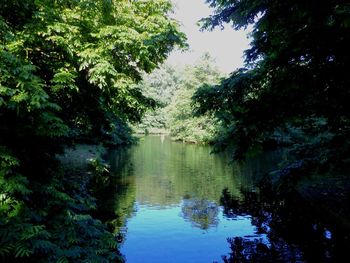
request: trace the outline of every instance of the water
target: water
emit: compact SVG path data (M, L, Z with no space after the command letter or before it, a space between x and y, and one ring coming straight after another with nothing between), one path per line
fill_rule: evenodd
M227 235L241 235L252 234L256 232L255 228L251 224L251 218L248 216L239 217L234 220L229 220L223 216L222 211L217 211L215 223L203 229L199 225L191 223L191 219L187 219L183 217L181 204L178 204L174 207L159 209L146 206L137 207L136 215L128 221L127 225L128 231L124 242L121 248L121 252L126 256L127 262L212 262L220 259L220 255L226 254L229 249L229 245L226 240Z
M263 156L250 160L244 165L230 163L230 157L224 154L212 155L210 147L178 143L161 136L148 136L141 139L139 144L124 152L117 151L111 154L111 169L115 175L115 181L110 181L100 192L100 207L105 219L114 230L120 240L120 249L127 262L133 263L140 262L222 262L222 256L226 255L228 260L233 260L229 253L234 249L237 258L241 257L241 262L335 262L347 247L346 238L328 219L324 220L323 214L319 215L298 198L283 197L275 195L267 188L257 188L256 184L264 173L273 168L283 156L278 153ZM243 261L244 257L253 261Z

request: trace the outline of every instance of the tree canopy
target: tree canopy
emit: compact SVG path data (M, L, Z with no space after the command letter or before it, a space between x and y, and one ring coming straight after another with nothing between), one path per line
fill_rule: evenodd
M118 134L118 128L114 125L122 121L137 121L148 106L152 106L154 102L143 96L138 88L131 85L140 80L142 72L150 72L160 63L164 61L174 45L182 45L184 37L177 29L177 25L175 21L168 19L167 14L172 9L169 1L101 1L20 1L7 1L1 4L1 11L3 34L3 42L2 50L3 54L15 55L22 63L31 65L32 69L31 73L36 76L41 88L49 97L51 101L60 107L59 117L76 133L98 136L112 137ZM22 10L17 14L9 11L13 9ZM3 90L4 97L3 101L7 99ZM111 138L117 142L119 138Z
M335 163L339 164L349 158L350 113L348 105L350 98L349 86L350 82L346 69L350 67L350 6L348 1L338 0L327 1L275 0L256 0L230 1L208 0L208 4L215 10L213 15L201 21L204 29L210 29L228 24L238 29L252 25L251 46L245 53L245 67L233 72L230 77L214 87L202 87L193 98L197 101L197 113L214 112L223 122L226 131L217 144L223 147L234 144L236 158L243 158L247 153L280 143L287 143L294 146L294 151L299 157L298 162L294 164L298 167L304 162L315 163L319 166Z
M151 132L149 133L165 132L168 127L168 115L166 109L171 102L177 90L182 86L183 78L183 69L181 68L175 67L169 64L165 63L160 68L155 70L150 74L146 75L143 79L138 85L144 94L148 97L154 99L157 104L157 108L150 109L146 112L143 118L141 123L137 125L136 130L139 132Z
M197 61L184 67L175 67L168 64L164 65L147 76L144 79L139 85L142 91L158 103L158 107L147 112L142 121L136 128L137 132L164 133L169 133L174 140L196 143L212 143L218 127L217 121L212 115L208 114L204 116L194 116L193 112L192 97L196 90L203 85L211 85L218 84L223 75L219 70L214 59L208 53L204 53Z
M119 260L115 240L102 223L90 216L90 210L95 207L93 198L87 189L88 183L86 178L72 178L63 171L58 164L56 157L64 145L75 140L99 141L111 144L124 144L131 141L126 123L139 120L147 108L155 105L154 100L144 96L136 84L144 72L150 72L163 62L174 46L184 47L185 35L179 31L177 22L169 17L173 5L168 0L143 1L113 0L22 0L0 1L0 203L0 256L12 262L17 258L27 257L36 258L35 262L82 262L87 259L100 262L107 262Z
M212 86L219 82L223 75L219 70L215 63L215 60L211 57L209 53L204 53L193 65L189 65L184 69L182 83L176 91L169 106L166 109L168 117L168 121L167 123L172 137L177 140L194 143L212 143L216 134L218 126L217 120L210 114L205 114L202 116L194 116L193 111L193 104L191 98L200 86L205 85Z

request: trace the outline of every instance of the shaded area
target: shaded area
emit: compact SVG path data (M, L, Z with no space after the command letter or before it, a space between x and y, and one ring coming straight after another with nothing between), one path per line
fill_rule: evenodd
M224 207L224 212L227 217L233 218L239 215L248 214L252 215L252 223L257 227L258 233L266 233L269 241L263 241L255 237L233 237L228 239L232 252L227 256L223 256L224 262L341 262L347 256L350 245L349 239L350 235L350 229L342 227L337 220L321 208L313 206L295 191L290 189L281 191L276 191L269 182L265 182L258 187L253 191L242 189L243 199L237 200L226 188L222 192L221 203Z
M117 149L111 149L104 155L108 163L106 165L108 169L104 172L92 182L92 188L96 197L97 207L96 216L106 223L110 230L117 235L117 239L119 242L123 239L124 235L121 231L121 227L125 225L127 218L131 217L134 210L135 194L135 187L133 179L128 176L132 172L133 168L132 164L128 162L130 158L130 148L119 148Z

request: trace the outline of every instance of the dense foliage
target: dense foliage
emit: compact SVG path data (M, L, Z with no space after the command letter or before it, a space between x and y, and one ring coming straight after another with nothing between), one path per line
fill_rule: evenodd
M167 131L168 127L168 115L166 109L169 105L175 95L176 90L180 88L182 84L183 80L183 70L180 68L172 66L166 63L159 68L155 70L150 74L144 76L143 81L139 83L139 87L146 96L154 99L157 104L157 107L153 109L149 109L145 114L143 118L141 123L137 125L136 129L138 132L163 133Z
M177 68L169 65L165 65L148 76L139 84L144 93L158 102L158 108L147 113L143 119L142 123L137 126L138 130L145 130L152 133L163 132L169 132L175 140L198 143L209 143L213 141L218 127L217 121L212 115L208 114L204 116L194 116L191 98L199 87L203 85L213 85L218 83L223 74L218 69L213 58L206 52L200 59L193 64L185 66L185 68Z
M198 113L213 112L222 120L226 131L221 137L217 145L224 147L235 145L235 158L243 158L249 152L263 149L280 143L292 145L297 161L283 171L288 173L296 169L309 167L315 165L320 168L328 168L333 165L342 167L349 158L350 150L350 113L348 105L350 98L349 86L350 80L345 69L350 68L350 4L345 0L317 1L288 0L284 1L272 0L257 0L229 1L207 0L211 7L215 8L214 15L202 20L203 28L209 29L228 23L237 29L253 26L251 46L245 53L246 67L233 72L230 77L214 87L203 87L195 95Z
M12 0L0 2L0 256L7 262L23 258L29 263L32 259L36 262L108 262L121 260L113 235L106 230L104 224L90 216L90 211L95 207L94 200L88 191L89 179L66 174L60 167L55 155L61 152L63 145L73 140L82 139L91 141L102 140L111 144L123 144L129 141L129 131L125 123L139 120L145 109L156 104L153 100L145 97L134 83L139 81L143 72L150 72L165 60L174 45L183 45L184 35L178 31L177 23L166 16L172 7L168 0L144 1L104 0L72 0L66 1L54 0Z
M184 71L182 84L176 92L171 103L167 108L168 116L168 126L171 134L174 139L188 142L199 143L209 143L213 141L218 127L216 119L210 114L205 114L202 116L193 116L193 107L191 98L200 86L205 85L211 86L219 82L222 75L217 67L213 58L206 52L194 65L187 66Z

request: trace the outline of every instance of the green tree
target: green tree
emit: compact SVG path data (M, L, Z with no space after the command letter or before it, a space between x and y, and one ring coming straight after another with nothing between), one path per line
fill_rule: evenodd
M312 164L318 167L327 167L331 164L340 166L349 158L350 112L348 106L350 99L349 87L350 83L346 70L350 65L350 6L348 1L338 0L327 1L275 0L258 0L228 1L208 0L209 5L214 8L214 14L202 21L203 28L208 29L227 23L238 29L253 25L251 48L245 52L246 68L239 69L219 85L212 87L204 87L195 94L198 113L213 112L221 119L226 131L217 144L223 147L234 144L236 158L243 158L248 152L262 149L277 143L291 143L298 158L296 162L283 171L288 173L292 171Z
M190 142L201 143L211 143L214 137L217 129L217 121L211 114L206 114L203 116L193 116L193 107L191 98L199 87L206 84L209 85L213 85L218 83L222 75L217 67L213 58L206 52L194 65L190 65L185 68L184 73L183 82L176 92L171 103L167 108L168 116L168 125L171 134L174 139Z
M127 121L138 121L147 108L154 105L154 101L145 97L134 83L140 80L143 72L151 72L159 63L163 62L175 44L182 45L184 36L177 31L177 25L175 21L168 19L167 14L171 9L170 3L165 0L149 1L92 1L88 0L80 1L43 1L28 1L32 9L30 14L25 15L32 18L20 29L13 32L16 36L6 47L8 51L17 55L36 67L36 74L42 78L44 89L48 94L62 109L59 117L71 128L70 136L90 137L108 139L113 143L123 143L126 138L122 126ZM11 2L2 4L6 7L1 14L5 22L13 20L13 14L7 10L14 7Z
M113 144L126 144L129 136L125 122L139 120L144 111L155 104L154 100L146 97L134 84L139 81L143 72L150 72L165 60L174 45L183 46L184 35L178 31L178 24L167 16L172 7L168 0L144 1L106 0L66 0L23 0L0 1L0 257L12 262L25 257L26 262L87 262L108 262L121 260L113 235L107 231L105 225L91 216L91 210L96 207L94 199L89 193L89 177L66 174L56 158L63 145L77 138L99 140Z
M155 70L150 74L144 76L143 81L138 84L143 93L148 97L154 99L157 104L156 108L148 110L143 118L141 123L137 125L136 129L143 132L147 130L151 132L162 131L162 132L166 131L167 127L167 121L168 117L167 113L166 108L171 102L174 95L177 89L182 85L183 77L183 69L172 66L168 64L163 64L160 68Z

